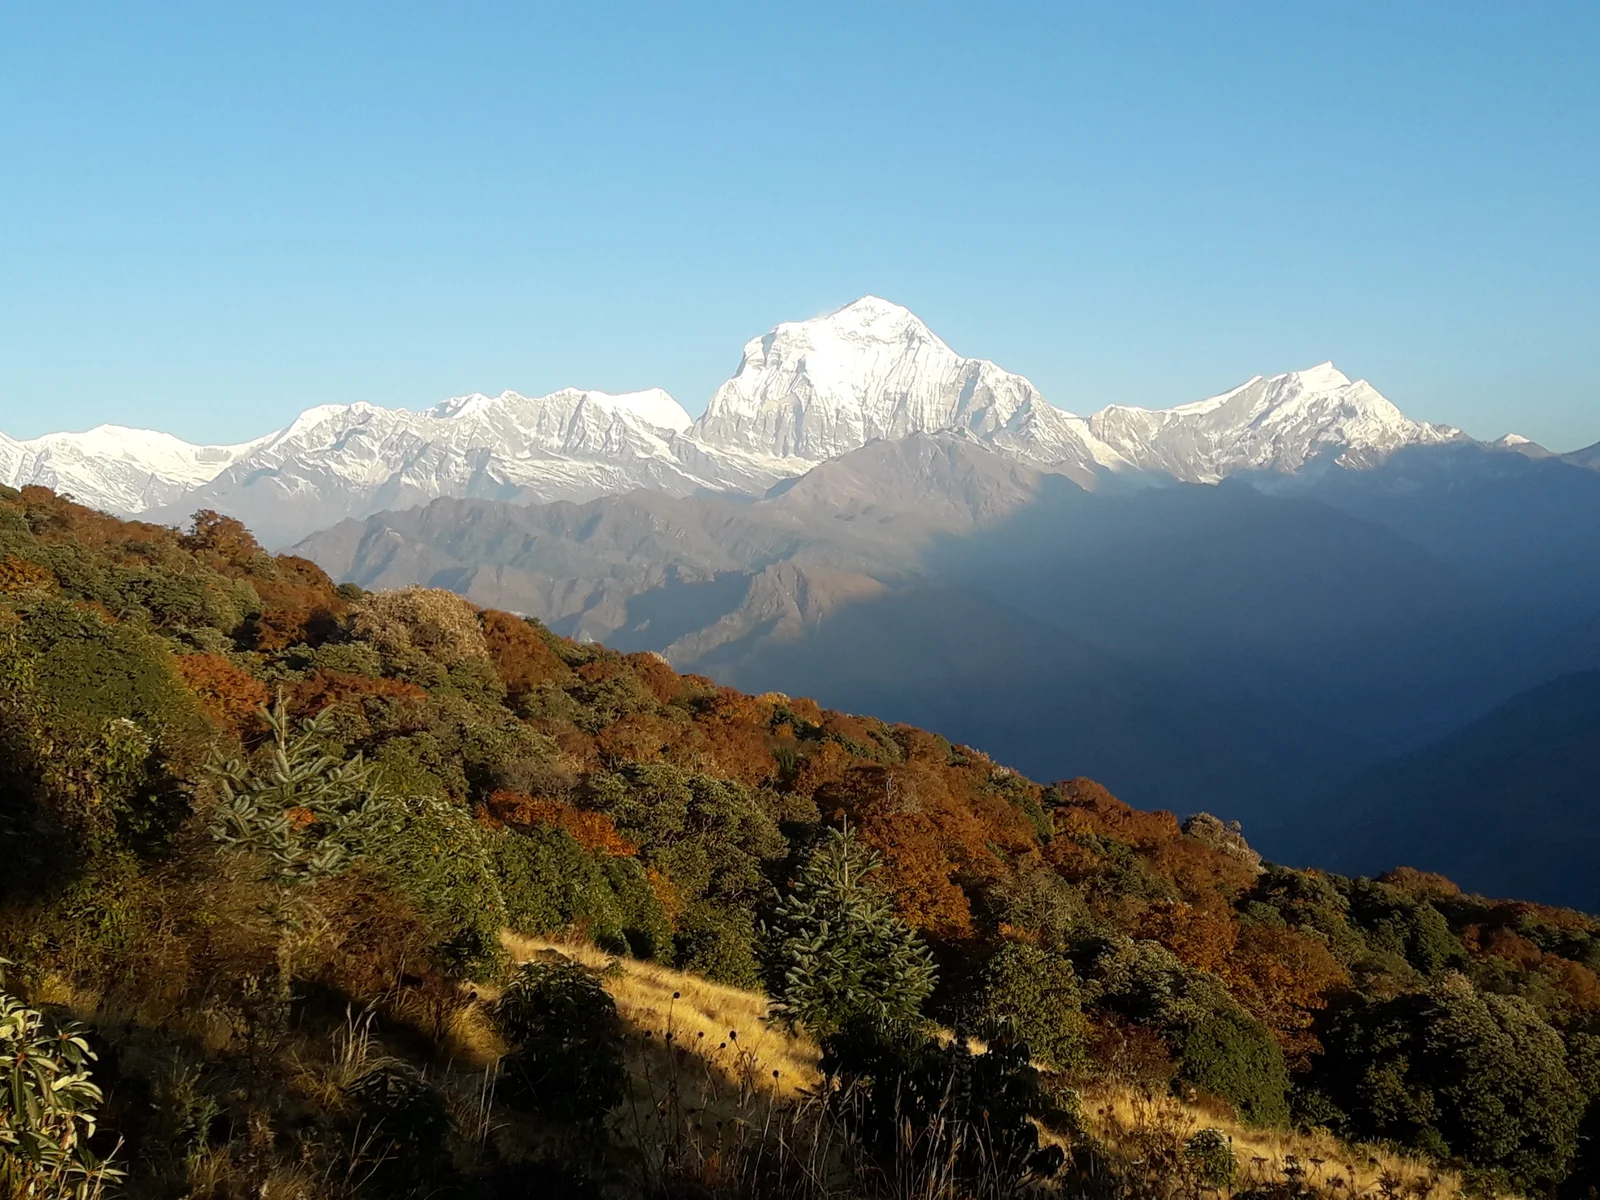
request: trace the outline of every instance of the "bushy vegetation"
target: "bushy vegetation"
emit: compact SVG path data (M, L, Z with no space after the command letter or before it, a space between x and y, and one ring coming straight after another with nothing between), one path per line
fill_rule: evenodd
M622 1032L614 1003L594 974L574 963L529 962L520 968L494 1007L494 1016L511 1049L504 1062L513 1099L526 1101L551 1118L562 1121L595 1124L623 1100Z
M50 1030L43 1015L0 989L0 1060L4 1098L0 1102L0 1187L5 1195L67 1197L83 1200L102 1195L106 1184L120 1178L121 1172L98 1157L88 1144L96 1132L96 1113L104 1097L87 1069L96 1057L79 1027L70 1024Z
M639 1113L641 1036L610 1009L605 978L555 961L513 967L505 935L562 939L769 994L774 1021L824 1041L834 1085L857 1106L826 1117L864 1156L852 1187L870 1193L896 1174L893 1123L946 1156L945 1195L996 1193L1049 1178L1095 1187L1094 1149L1070 1118L1072 1089L1109 1077L1274 1128L1294 1124L1420 1149L1490 1188L1581 1192L1599 1181L1592 1147L1600 1110L1600 921L1571 911L1464 895L1446 880L1410 871L1357 880L1261 863L1234 826L1133 810L1087 779L1040 785L936 736L779 695L747 697L643 655L572 643L531 622L427 588L375 595L336 585L309 561L264 553L236 521L203 512L186 532L115 520L33 487L0 494L0 953L15 962L0 1026L32 1046L79 1021L37 1064L71 1079L53 1116L0 1088L0 1166L13 1192L32 1185L21 1132L46 1119L80 1186L101 1187L109 1155L125 1196L494 1194L557 1170L573 1188L580 1165L550 1145L608 1145ZM1147 1156L1189 1187L1220 1187L1247 1166L1194 1128ZM687 1149L599 1164L660 1182ZM1071 1158L1038 1158L1037 1121L1058 1121ZM754 1164L731 1195L787 1195Z

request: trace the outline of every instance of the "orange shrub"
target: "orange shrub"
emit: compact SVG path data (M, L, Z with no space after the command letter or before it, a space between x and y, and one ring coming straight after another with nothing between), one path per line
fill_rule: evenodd
M632 672L659 703L668 704L675 700L683 690L682 679L660 655L649 652L639 652L626 655L624 661Z
M1278 1041L1292 1070L1302 1069L1322 1047L1311 1031L1317 1012L1326 1007L1329 993L1349 985L1350 977L1321 941L1290 928L1263 924L1249 924L1241 927L1236 945L1219 972L1235 998L1264 1023Z
M526 621L511 614L489 609L482 617L484 639L494 668L514 700L544 682L564 682L572 678L572 672Z
M262 548L242 522L210 510L200 510L193 515L190 531L182 537L181 541L185 548L215 557L233 566L243 566L263 553Z
M620 835L610 816L602 813L580 809L557 800L533 797L525 793L501 789L490 796L487 805L488 812L494 819L511 826L542 826L564 829L585 848L612 856L629 857L637 854L639 848Z
M1199 970L1213 972L1219 971L1235 947L1239 931L1231 913L1215 896L1200 904L1166 901L1154 903L1138 917L1138 936L1159 942L1186 964Z
M403 681L387 678L375 678L335 671L318 669L312 676L295 684L290 701L290 710L296 714L314 714L334 704L347 704L361 708L367 699L391 699L420 704L427 700L427 693L420 687Z
M262 610L249 624L247 635L255 649L271 651L297 644L319 642L335 627L337 620L349 607L343 597L339 596L330 578L314 562L293 556L280 556L275 560L276 570L271 577L250 575L249 581L262 601Z
M0 557L0 595L15 595L51 589L55 586L55 575L49 569L38 564L15 556Z
M268 701L268 690L264 684L222 656L210 654L192 654L176 657L176 668L185 685L199 698L203 710L214 720L241 736L258 723L259 714Z

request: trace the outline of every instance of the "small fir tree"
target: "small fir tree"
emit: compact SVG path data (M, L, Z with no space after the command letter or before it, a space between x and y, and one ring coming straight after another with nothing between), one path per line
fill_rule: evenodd
M343 873L364 855L368 843L387 827L388 819L374 785L374 770L359 754L345 761L323 750L331 732L328 710L294 728L280 694L272 710L264 714L273 740L267 763L259 769L237 759L209 767L222 793L211 823L211 835L224 847L247 857L258 866L260 880L269 890L263 913L278 932L278 999L288 1002L295 934L305 923L305 891L318 881Z
M773 1016L788 1026L802 1025L815 1034L827 1034L854 1020L913 1021L936 982L931 953L895 912L889 899L871 879L882 861L847 829L828 829L808 857L789 895L779 900L772 922L764 930L765 967Z

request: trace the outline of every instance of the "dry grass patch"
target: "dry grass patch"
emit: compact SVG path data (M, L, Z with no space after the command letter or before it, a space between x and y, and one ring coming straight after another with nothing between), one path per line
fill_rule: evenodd
M1163 1148L1179 1147L1199 1129L1215 1128L1227 1136L1238 1164L1238 1190L1304 1184L1318 1194L1343 1194L1353 1198L1406 1196L1436 1200L1455 1200L1470 1194L1460 1176L1419 1157L1400 1154L1379 1147L1347 1145L1323 1129L1305 1132L1245 1125L1228 1116L1120 1084L1090 1087L1083 1094L1084 1127L1114 1156L1130 1162L1154 1159Z
M717 984L654 964L612 956L590 945L505 936L506 945L518 962L555 952L602 972L622 1018L633 1030L628 1065L638 1098L657 1098L668 1086L698 1094L709 1118L749 1106L751 1087L764 1091L763 1101L797 1099L820 1083L818 1046L808 1039L789 1035L765 1022L768 1001L761 994ZM1346 1145L1325 1131L1302 1132L1249 1126L1215 1110L1109 1081L1083 1090L1083 1126L1113 1158L1127 1163L1154 1162L1163 1152L1180 1154L1183 1143L1200 1129L1217 1128L1229 1139L1239 1167L1237 1190L1290 1186L1321 1193L1374 1198L1401 1196L1454 1200L1469 1195L1460 1177L1425 1160L1376 1147Z
M764 995L715 983L651 963L612 956L591 945L531 939L509 934L503 938L514 959L519 962L553 951L604 973L606 988L616 1002L619 1014L643 1043L655 1043L663 1066L668 1060L661 1048L677 1044L732 1081L758 1080L780 1098L788 1098L819 1083L818 1047L808 1039L789 1035L766 1023L767 1003ZM655 1068L655 1062L639 1064Z

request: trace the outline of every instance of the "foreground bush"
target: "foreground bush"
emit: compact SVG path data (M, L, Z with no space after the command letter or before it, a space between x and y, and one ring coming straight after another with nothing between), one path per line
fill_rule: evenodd
M0 1064L6 1071L0 1078L0 1195L85 1200L102 1195L106 1185L122 1175L92 1152L87 1144L96 1129L96 1112L104 1097L91 1079L88 1067L94 1057L80 1028L70 1025L51 1032L41 1014L0 990Z
M534 962L523 964L494 1007L496 1021L513 1050L502 1062L511 1093L546 1116L559 1121L591 1124L599 1121L622 1101L624 1080L622 1031L615 1004L593 972L573 962Z
M890 1178L893 1193L907 1195L1013 1195L1027 1179L1052 1176L1064 1163L1058 1147L1040 1148L1037 1120L1051 1121L1059 1115L1022 1045L1002 1042L975 1056L959 1036L944 1044L911 1025L857 1018L824 1040L821 1067L833 1087L837 1114L846 1129Z
M1047 1060L1059 1069L1067 1072L1081 1064L1086 1046L1087 1024L1081 1011L1076 975L1067 958L1025 943L1003 942L986 963L970 1010L977 1034L989 1040L1008 1039L1021 1041L1033 1054Z

